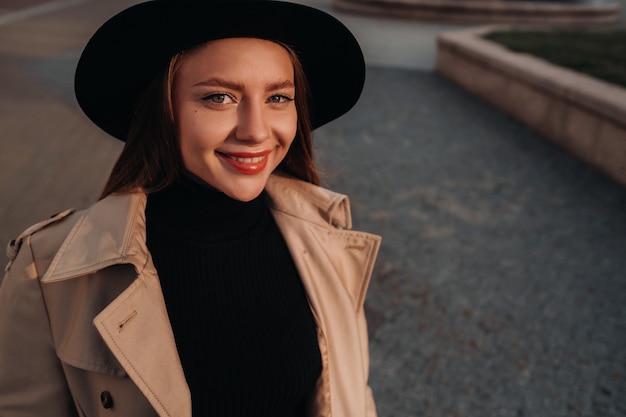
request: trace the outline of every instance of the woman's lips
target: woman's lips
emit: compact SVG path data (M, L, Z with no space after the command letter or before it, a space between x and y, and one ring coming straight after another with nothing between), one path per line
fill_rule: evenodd
M267 156L271 151L266 151L253 153L245 152L232 153L218 152L215 153L224 161L241 173L251 175L259 173L263 171L267 164L268 159Z

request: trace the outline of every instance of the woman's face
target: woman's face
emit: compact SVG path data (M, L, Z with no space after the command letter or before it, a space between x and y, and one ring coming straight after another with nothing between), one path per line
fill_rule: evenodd
M295 103L294 69L288 53L282 46L270 41L253 38L230 38L208 42L184 57L174 77L173 94L174 116L184 167L213 187L240 201L248 201L257 197L263 190L269 177L285 156L296 134L297 124L297 113Z

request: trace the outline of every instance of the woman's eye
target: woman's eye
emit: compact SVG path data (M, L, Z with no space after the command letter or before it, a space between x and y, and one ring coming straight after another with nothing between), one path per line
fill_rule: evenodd
M293 101L293 98L283 95L278 94L270 97L268 101L272 103L285 103L291 101Z
M210 102L214 104L228 104L232 102L233 101L231 97L227 94L223 93L215 93L203 97L201 100Z

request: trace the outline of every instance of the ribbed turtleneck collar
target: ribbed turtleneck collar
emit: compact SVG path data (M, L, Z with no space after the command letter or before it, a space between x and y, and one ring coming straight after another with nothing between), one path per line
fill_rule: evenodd
M228 241L236 239L261 229L269 218L269 212L263 200L262 195L249 202L243 202L236 200L198 180L184 177L178 180L166 189L149 195L146 210L146 214L149 230L157 230L173 238L207 241Z

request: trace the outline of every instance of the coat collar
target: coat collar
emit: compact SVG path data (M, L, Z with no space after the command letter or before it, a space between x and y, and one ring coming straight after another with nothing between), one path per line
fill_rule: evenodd
M115 264L132 264L138 273L142 271L149 257L146 244L145 217L146 195L142 193L130 193L110 196L96 203L84 211L77 213L79 217L75 224L63 242L41 280L43 283L60 281L88 274Z
M46 272L42 278L42 282L56 282L88 274L115 264L132 264L139 274L149 260L149 254L146 244L146 227L145 210L148 196L142 192L112 195L99 201L84 211L76 214L80 217L65 239ZM272 175L267 183L266 190L269 205L271 209L318 224L329 224L344 229L352 228L349 201L347 196L295 179L284 176Z
M349 200L347 196L289 177L272 175L266 186L266 190L270 203L270 207L286 214L320 224L329 224L342 229L352 229L352 224Z

